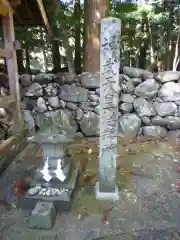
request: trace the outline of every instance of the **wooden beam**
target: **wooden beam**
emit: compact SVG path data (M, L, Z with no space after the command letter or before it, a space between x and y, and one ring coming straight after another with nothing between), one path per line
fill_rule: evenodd
M16 51L13 46L13 42L15 42L14 24L13 21L13 15L12 11L10 11L8 16L2 18L3 31L5 44L5 48L8 49L12 50L12 57L10 58L6 58L7 68L9 80L10 93L12 97L15 101L15 107L12 109L13 113L14 123L13 130L14 130L13 134L21 134L23 131L23 121L20 108L20 97L19 80L18 73L17 60Z
M0 48L0 57L7 57L8 58L12 56L12 51L9 49Z
M38 5L43 19L44 23L49 34L52 35L52 30L50 25L48 19L45 9L44 5L42 0L37 0Z
M12 103L15 103L15 101L12 96L1 96L0 99L0 108L9 108Z
M10 2L9 4L9 0L1 0L2 3L5 7L9 9L9 11L14 12L13 7L12 9Z
M7 147L9 151L10 146L11 148L13 144L16 139L16 137L15 136L11 136L11 137L4 141L0 144L0 154L3 155L4 155L4 152L7 152Z
M31 11L28 6L27 0L24 0L26 8L32 20L34 19L33 15Z
M15 7L16 7L20 4L20 0L14 1L11 3L10 4L9 0L0 0L0 1L4 6L5 8L6 6L7 10L10 10L6 12L8 13L2 16L7 16L9 11L10 11L14 14L15 11L14 8L13 7ZM18 18L22 25L23 25L23 22L20 17L17 13L16 11L16 17ZM12 7L12 6L12 5L14 6Z
M13 162L14 158L15 157L27 146L27 142L25 140L23 135L21 136L13 136L4 141L0 144L0 174L1 174L7 169L9 165Z
M16 50L20 50L21 48L21 43L19 41L15 41L14 43L13 41L13 46ZM0 48L5 48L5 43L2 41L0 41Z

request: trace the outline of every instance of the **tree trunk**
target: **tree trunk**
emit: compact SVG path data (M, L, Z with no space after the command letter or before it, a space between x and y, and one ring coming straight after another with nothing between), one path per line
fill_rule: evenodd
M166 57L167 61L166 62L166 70L171 70L172 68L173 55L172 42L173 25L174 21L174 4L170 3L169 2L168 7L169 15L169 20L167 30L167 42L168 44L166 54L167 52Z
M42 50L44 60L45 70L47 73L48 69L48 63L46 55L46 52L44 48Z
M80 74L82 70L81 69L81 53L82 55L81 48L81 15L80 0L76 0L75 2L74 15L76 20L75 29L75 65L74 63L75 67L75 70L77 74Z
M139 68L144 69L146 68L146 56L148 48L148 42L146 39L142 41L140 49L139 62Z
M148 38L147 29L149 29L148 21L146 12L143 12L142 14L141 25L141 29L143 36L143 38L141 40L140 50L139 59L139 68L144 69L146 68L146 57L149 43Z
M60 69L60 58L59 45L58 41L54 40L53 42L52 40L52 54L53 68L53 72L55 72L55 73L59 71Z
M25 70L23 63L23 51L24 50L20 49L16 51L17 57L18 72L23 73Z
M26 72L31 73L30 64L29 51L28 43L25 43L25 52L26 66Z
M149 17L148 20L149 32L150 46L150 64L153 64L155 61L155 56L153 42L153 36L151 23Z
M108 13L109 1L107 0L94 0L88 1L90 0L85 0L84 3L84 71L88 72L92 72L92 73L100 71L100 23L102 18L107 17Z
M173 71L176 71L177 67L179 63L180 58L179 57L179 44L180 34L180 30L179 28L177 39L175 48L175 52L173 62Z
M61 35L60 33L59 36L60 36L63 43L62 44L65 49L66 53L67 60L68 64L68 67L69 73L74 74L75 72L74 66L73 55L73 50L69 43L69 34L67 30L66 29L62 29ZM61 6L61 2L55 0L55 3L58 9L60 10ZM64 15L64 13L62 10L61 14Z

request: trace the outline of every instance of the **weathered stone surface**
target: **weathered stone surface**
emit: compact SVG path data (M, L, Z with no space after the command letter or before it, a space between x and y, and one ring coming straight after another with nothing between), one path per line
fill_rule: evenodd
M162 138L166 136L167 132L166 133L166 128L164 128L160 126L144 126L143 128L142 126L142 131L144 135L144 136L149 137Z
M151 119L148 117L141 117L141 120L144 125L150 125L151 123Z
M41 85L37 83L33 83L33 84L29 86L26 93L25 92L25 96L30 97L38 97L43 96L43 90Z
M24 75L20 75L20 84L24 87L29 87L32 83L32 76L28 74L22 74Z
M79 120L83 117L84 113L85 112L81 111L83 110L78 107L76 111L76 119Z
M89 73L85 73L87 72L83 73L80 75L81 83L82 86L88 89L96 89L100 87L100 73L94 73L96 74Z
M95 91L98 96L100 96L100 88L97 88Z
M171 130L175 130L179 128L180 128L180 118L178 117L171 116L168 116L164 118L167 120L167 128Z
M55 79L55 75L53 74L40 73L36 75L35 76L33 81L36 82L40 83L41 84L47 84L51 82Z
M57 119L57 122L56 123L58 127L58 121L62 122L62 129L66 130L64 131L66 132L71 136L75 135L75 134L77 131L77 122L76 124L74 113L67 109L64 109L56 111L58 112L57 118L55 118L55 120ZM59 118L58 116L59 114Z
M60 107L64 109L66 106L66 102L62 100L58 101L60 102Z
M73 111L75 111L77 108L77 104L73 102L67 102L66 107L67 108Z
M129 103L133 103L133 102L135 98L136 97L130 94L122 94L120 100L123 102Z
M79 104L79 108L80 108L85 112L83 113L87 113L89 111L93 111L94 109L94 108L90 102L82 102Z
M152 73L141 69L130 67L121 67L121 73L118 77L118 85L115 90L120 94L117 100L118 111L117 116L119 117L125 115L123 114L132 113L138 115L141 120L141 126L149 126L151 125L164 127L168 130L179 128L180 106L180 76L179 72L174 72L168 71L156 73ZM65 109L71 112L72 117L74 122L76 120L75 128L80 130L80 118L82 121L83 115L90 113L98 119L100 116L100 72L94 74L90 73L83 73L79 75L71 74L67 73L49 74L40 73L35 76L27 74L20 75L20 87L21 97L26 106L26 110L31 111L36 124L38 122L36 114L42 113L56 109ZM0 73L0 95L5 96L9 93L7 81L4 80L9 78L5 75ZM30 131L32 123L27 127ZM27 126L27 119L25 124ZM33 81L38 81L38 83Z
M155 75L155 79L160 82L163 83L172 81L176 81L179 80L180 76L179 72L173 71L163 71L165 72L160 72Z
M133 93L135 87L132 82L131 79L129 80L123 80L120 85L121 89L124 93Z
M55 108L59 108L60 106L59 98L56 96L52 97L50 97L49 96L48 101L51 107Z
M40 96L37 100L36 106L37 104L37 111L41 113L47 111L46 101L41 97Z
M147 117L154 116L156 115L156 112L154 106L149 102L145 99L141 98L137 98L133 103L135 109L138 115L138 116L142 117L149 116Z
M135 114L125 114L119 118L119 134L118 134L121 138L125 138L132 139L137 135L140 129L141 123L141 121L139 117Z
M77 124L75 120L74 119L73 113L70 110L66 109L62 109L60 110L53 111L51 112L47 112L44 114L37 115L38 119L37 118L38 125L40 128L40 132L45 133L51 133L56 134L61 133L62 135L63 131L64 131L71 136L75 135L77 130Z
M60 92L59 96L61 100L72 102L86 102L88 99L88 90L84 88L70 85L63 85L60 90Z
M79 122L80 128L82 132L85 136L99 136L99 115L91 111L86 112L88 113L84 113L84 114Z
M61 72L59 73L57 73L55 77L56 77L57 84L58 82L60 85L67 84L71 84L77 81L78 79L78 77L74 74L63 72L63 73Z
M54 206L53 203L47 202L38 202L32 212L28 220L28 228L35 229L41 229L45 230L52 229L53 226L56 218L56 211Z
M46 96L51 97L56 97L58 95L59 85L54 83L50 83L50 84L44 86L44 92Z
M161 88L158 93L158 96L164 101L180 101L180 84L178 83L170 82L168 82L164 84Z
M121 105L120 103L119 109L125 113L129 113L132 112L133 108L133 104L131 103L122 103Z
M106 18L101 20L101 36L100 59L101 80L100 83L100 143L99 172L99 182L96 186L96 198L103 200L118 200L119 198L118 189L116 185L116 156L117 152L118 116L118 105L119 99L118 99L120 90L119 87L120 50L120 42L121 22L119 19L111 18ZM127 81L126 89L129 93L131 87L128 80L124 79Z
M119 74L119 85L124 79L124 74Z
M99 96L95 94L90 93L88 98L89 98L90 101L99 103Z
M170 116L174 115L177 111L177 107L175 103L171 102L166 102L162 103L155 103L155 106L154 104L157 114L162 117L169 116Z
M24 117L24 125L25 129L32 133L34 133L35 129L35 124L34 119L30 111L31 110L25 110L23 111L24 115L23 113Z
M157 97L153 99L153 102L163 103L164 102L161 98Z
M142 81L142 79L140 78L131 78L132 83L136 86L139 85Z
M159 84L153 79L147 79L147 80L140 84L135 88L135 94L140 97L148 99L153 98L157 93L159 88Z
M140 78L145 77L152 76L152 73L149 72L145 70L137 68L131 67L124 67L123 70L124 74L125 74L131 78Z
M168 120L159 116L155 116L151 118L151 121L153 125L162 126L166 126L168 122Z
M94 112L98 114L99 116L100 114L100 105L99 105L94 108Z

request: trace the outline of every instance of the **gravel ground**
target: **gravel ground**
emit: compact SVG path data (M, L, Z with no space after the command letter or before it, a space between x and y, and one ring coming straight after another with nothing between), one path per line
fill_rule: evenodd
M95 199L93 186L85 188L78 193L80 205L88 209L88 216L78 219L76 213L81 209L77 207L77 199L75 199L76 205L71 213L58 214L54 228L52 230L44 231L33 230L27 229L27 221L29 212L18 209L7 210L0 206L0 239L5 240L44 239L53 240L57 239L78 240L85 240L102 239L106 240L127 239L147 239L179 239L174 237L168 238L171 234L169 229L174 228L180 228L180 194L176 191L176 187L180 174L177 169L180 165L180 152L174 149L167 143L158 143L158 146L148 153L134 156L130 155L136 165L136 171L132 174L131 183L126 186L120 188L120 199L115 203L110 203L106 204ZM38 154L39 146L30 144L16 159L7 171L1 178L0 185L0 195L3 199L3 196L7 197L9 202L17 203L16 195L12 195L11 190L12 183L21 176L24 176L26 170L34 166L34 164L38 164ZM137 167L140 159L146 174L138 171L139 167ZM111 206L111 210L105 213L101 210ZM99 205L101 209L94 211L92 206ZM107 224L103 224L104 216L107 216ZM84 215L79 213L82 217ZM138 231L135 233L132 231Z

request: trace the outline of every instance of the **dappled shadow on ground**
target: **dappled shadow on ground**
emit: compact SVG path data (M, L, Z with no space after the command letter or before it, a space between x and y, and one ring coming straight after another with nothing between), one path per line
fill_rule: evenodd
M15 209L8 211L0 208L1 224L1 228L7 223L15 222L3 231L3 236L15 236L10 239L27 239L37 236L41 237L45 234L50 239L60 239L67 236L67 239L92 239L100 236L116 234L142 229L153 228L157 229L175 227L179 226L180 218L180 193L177 193L180 189L178 181L180 173L180 152L177 144L173 144L166 141L141 141L130 143L125 143L119 142L118 146L117 169L117 184L119 188L120 199L116 202L100 201L96 200L95 195L94 186L98 178L98 139L76 139L69 147L74 162L78 167L80 171L79 186L76 193L72 208L72 212L67 214L58 214L56 222L53 231L42 231L28 230L26 226L26 222L28 214L20 209ZM26 172L36 166L41 160L41 152L38 145L31 144L27 148L15 161L3 177L1 181L1 195L7 195L8 184L21 176L31 178Z

